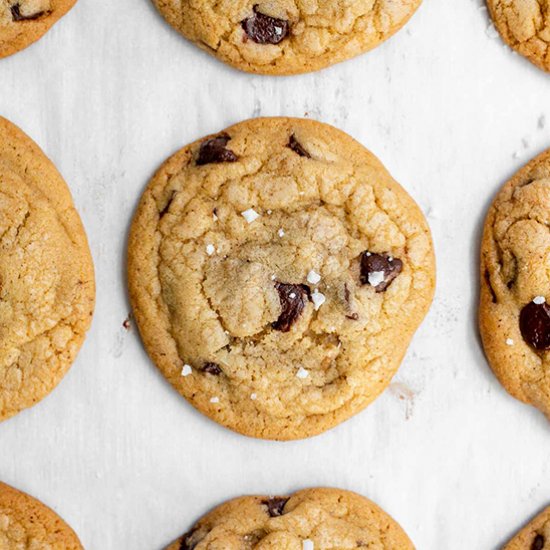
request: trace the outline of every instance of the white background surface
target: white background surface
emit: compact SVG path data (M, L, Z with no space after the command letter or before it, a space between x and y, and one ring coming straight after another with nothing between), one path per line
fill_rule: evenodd
M67 179L88 232L96 265L98 298L93 328L73 369L51 396L37 406L0 425L0 479L40 498L61 514L79 534L87 550L160 550L216 503L244 493L283 493L308 486L327 485L353 489L371 498L399 520L420 550L461 550L496 549L533 514L550 501L550 429L541 414L509 397L494 378L481 353L476 326L478 241L484 213L497 188L527 160L550 145L550 77L506 49L490 30L482 0L427 0L405 30L371 53L316 74L286 78L249 76L226 67L180 38L156 13L148 0L80 0L74 10L33 48L0 62L0 113L25 129L43 148ZM345 129L375 153L426 211L434 236L438 262L438 287L435 302L392 386L368 410L321 437L294 443L261 442L234 434L201 416L172 390L149 361L135 332L121 328L129 310L124 281L124 243L135 204L150 175L169 154L191 141L240 120L259 115L306 115Z

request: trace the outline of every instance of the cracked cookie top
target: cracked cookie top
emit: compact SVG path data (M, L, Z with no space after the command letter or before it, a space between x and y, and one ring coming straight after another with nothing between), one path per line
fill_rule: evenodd
M398 366L411 338L431 303L434 285L434 262L429 228L416 204L390 176L376 158L347 135L327 125L310 120L277 118L249 120L184 148L165 163L147 187L132 224L129 247L130 294L140 332L150 356L177 390L200 410L227 427L252 436L282 439L299 438L322 432L364 408L386 387Z
M348 0L341 2L331 2L315 0L225 0L221 1L205 0L153 0L160 12L172 26L203 49L231 65L245 71L266 74L293 74L317 70L358 55L375 47L400 29L413 14L422 0Z
M0 549L5 550L82 550L82 546L73 530L54 512L42 503L26 494L0 482Z
M76 0L0 0L0 58L5 57L25 48L40 38L50 29L53 24L69 11L71 7L75 4Z
M85 234L68 189L60 174L37 146L20 130L6 120L0 117L0 421L39 401L55 387L72 363L83 341L91 320L94 303L94 279L92 263Z
M505 546L503 550L550 550L550 508L547 508L521 531Z
M500 191L491 206L485 224L481 253L480 329L487 358L502 383L513 396L537 407L550 417L550 308L547 302L550 298L550 235L548 229L550 222L550 150L532 161L515 175Z
M359 495L343 490L322 488L303 490L289 496L280 497L252 496L237 498L218 507L201 519L191 530L170 546L166 550L205 550L209 548L222 548L226 550L326 550L335 549L414 550L413 545L400 526L374 503Z
M508 45L545 71L550 71L550 0L488 0L488 5L496 27Z

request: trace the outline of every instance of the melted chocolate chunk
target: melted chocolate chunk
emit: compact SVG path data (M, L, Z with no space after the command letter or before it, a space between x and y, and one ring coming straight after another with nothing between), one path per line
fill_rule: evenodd
M362 254L361 261L361 270L360 279L362 284L368 284L375 287L377 293L384 292L390 285L395 278L401 273L403 266L402 261L387 254L377 254L366 251Z
M241 25L248 38L259 44L278 44L289 34L290 26L288 21L281 19L271 17L267 15L263 14L258 11L258 5L254 5L254 15L242 21Z
M216 376L220 375L223 371L222 370L218 364L212 362L208 362L203 366L202 371L208 374L210 374Z
M270 517L277 517L282 516L284 512L284 508L289 499L285 497L273 497L266 500L262 501L262 504L266 506Z
M15 22L35 20L40 18L48 13L47 11L42 11L29 15L23 15L20 10L20 3L14 5L10 8L12 16L12 20Z
M493 303L497 303L497 297L491 283L490 274L488 270L485 270L484 276L487 285L491 294L492 300Z
M194 550L194 549L200 541L199 538L195 536L197 532L196 527L183 536L181 540L180 550Z
M279 294L280 302L282 307L282 311L277 321L272 324L273 329L284 332L289 332L291 327L301 315L310 296L310 289L305 285L301 285L289 284L277 282L275 286Z
M358 320L360 315L356 312L352 311L351 292L350 293L349 287L347 283L345 283L344 286L344 297L346 305L346 310L347 308L348 312L346 315L346 318L352 320Z
M168 212L171 205L175 197L176 193L177 192L173 191L165 206L159 213L159 218L162 218Z
M294 134L292 134L289 141L288 147L300 156L302 157L311 158L311 156L297 140Z
M544 548L545 540L544 536L537 534L533 541L533 542L531 546L531 550L541 550Z
M238 158L235 153L226 147L231 138L228 134L223 133L215 137L207 140L201 143L198 156L195 164L200 165L200 166L213 163L236 162Z
M520 330L525 341L530 345L537 350L546 350L550 349L550 306L545 302L541 304L536 304L535 302L531 302L522 309L520 316Z

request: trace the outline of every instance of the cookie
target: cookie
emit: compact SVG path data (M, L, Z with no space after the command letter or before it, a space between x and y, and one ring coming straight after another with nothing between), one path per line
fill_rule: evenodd
M487 0L490 12L496 27L507 44L540 68L546 71L550 71L550 0Z
M27 47L39 39L63 16L72 8L77 0L0 0L0 58L11 55Z
M13 124L0 117L0 422L41 400L58 384L75 358L91 322L95 295L93 266L84 230L67 186L56 169L34 142Z
M28 495L0 482L0 549L5 550L83 550L76 534L55 512L37 500Z
M246 435L272 439L297 439L323 432L362 410L383 391L398 368L412 336L430 306L434 288L434 259L429 228L419 208L370 152L343 132L309 119L265 118L246 121L183 148L163 165L146 188L132 224L129 241L129 289L135 317L149 355L173 386L199 410L223 425Z
M550 549L550 508L547 508L527 526L522 530L505 546L503 550L546 550Z
M499 192L489 210L485 223L481 251L480 329L485 352L492 369L509 393L521 401L532 404L550 417L550 307L546 302L550 297L550 274L547 269L550 262L550 235L547 228L550 223L550 150L536 158L518 172Z
M356 0L352 2L304 1L279 0L275 1L251 0L237 2L226 0L220 2L212 0L153 0L160 13L179 32L204 50L232 66L248 72L265 74L284 75L314 71L356 56L377 46L396 32L406 23L420 5L421 0Z
M209 548L222 548L226 550L257 549L299 550L358 549L397 550L413 550L414 546L400 526L374 503L357 494L339 489L320 488L299 491L290 496L248 496L235 499L219 506L200 520L188 533L172 544L165 550L205 550Z

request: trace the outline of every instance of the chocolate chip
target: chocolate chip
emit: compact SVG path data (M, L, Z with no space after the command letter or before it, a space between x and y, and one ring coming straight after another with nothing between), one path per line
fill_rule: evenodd
M491 283L490 274L488 270L485 270L484 274L485 280L491 294L492 300L493 303L497 303L497 297Z
M545 540L544 536L537 534L533 541L533 542L531 546L531 550L541 550L544 548Z
M288 147L300 156L302 157L311 158L311 156L297 140L294 134L292 134L289 141Z
M351 292L347 283L344 283L344 298L346 306L347 311L346 318L352 320L358 320L360 315L356 312L352 311L352 307Z
M203 366L202 371L208 374L210 374L216 376L220 375L223 371L222 370L218 364L212 362L208 362Z
M277 282L275 286L279 294L282 311L277 321L272 324L274 329L284 332L290 331L291 326L295 323L302 313L309 298L310 294L309 288L305 285L301 285L289 284Z
M387 254L377 254L366 251L362 254L361 261L361 272L360 279L362 284L368 284L375 287L377 293L384 292L390 285L395 278L401 273L403 266L402 261Z
M168 212L171 205L175 197L176 193L176 191L172 191L171 195L163 209L159 212L159 218L163 218L166 213Z
M200 537L195 536L197 533L197 528L194 528L182 537L180 546L180 550L194 550L194 549L200 541Z
M262 501L262 504L266 506L270 517L278 517L283 515L284 508L289 499L285 497L273 497L266 500Z
M204 165L214 163L234 162L238 160L238 158L235 153L226 147L231 138L228 134L223 133L215 137L207 140L201 143L198 156L196 162L197 165Z
M40 18L48 13L47 11L42 11L29 15L23 15L20 10L20 5L19 3L12 6L11 7L12 20L15 22L24 21L35 20Z
M289 33L290 27L288 21L281 19L271 17L267 15L263 14L258 11L258 5L254 5L254 15L242 21L241 25L248 38L259 44L279 44Z
M531 302L522 309L520 316L520 330L525 341L534 348L538 350L546 350L550 349L550 306L545 302L541 304L536 304L535 302Z

